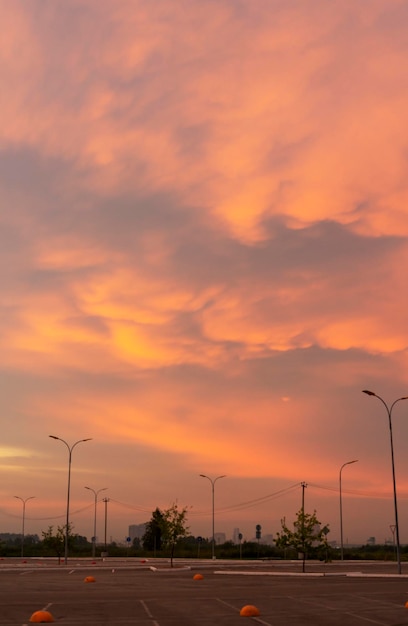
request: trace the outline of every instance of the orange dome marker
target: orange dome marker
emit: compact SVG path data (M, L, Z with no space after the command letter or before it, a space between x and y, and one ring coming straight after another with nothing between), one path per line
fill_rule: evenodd
M29 620L30 623L48 623L53 622L55 621L52 615L47 611L43 611L42 610L34 612Z
M261 615L258 609L258 608L253 605L246 605L241 609L240 614L240 616L247 616L252 617Z
M84 580L84 582L90 583L91 582L96 582L94 577L92 576L87 576Z
M202 574L201 574L198 573L193 576L193 580L202 580L204 578Z
M404 608L408 608L408 601L407 601L404 606L406 607Z

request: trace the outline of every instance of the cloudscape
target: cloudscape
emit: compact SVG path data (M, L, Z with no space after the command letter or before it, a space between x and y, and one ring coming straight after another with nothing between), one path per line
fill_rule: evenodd
M351 0L306 3L295 0L154 0L73 0L69 2L1 0L0 240L1 442L0 531L20 532L21 502L13 496L27 498L26 533L37 533L64 522L68 461L67 445L86 438L72 450L71 519L76 533L92 537L92 494L83 488L107 489L109 536L124 541L130 524L146 522L155 507L188 506L191 533L211 536L211 484L199 474L218 479L215 491L216 530L231 538L235 527L251 540L258 522L267 534L278 532L281 518L292 519L301 506L301 483L306 482L305 507L331 526L331 541L339 541L339 477L342 472L344 535L348 542L389 539L394 521L389 422L385 405L361 390L373 390L389 405L408 394L408 347L406 271L408 259L407 111L408 105L408 6L401 0L373 0L368 8ZM401 541L408 543L408 401L393 406L392 418Z

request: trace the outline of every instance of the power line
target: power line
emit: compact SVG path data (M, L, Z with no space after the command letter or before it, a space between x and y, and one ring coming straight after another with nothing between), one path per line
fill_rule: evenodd
M278 491L250 500L241 502L217 509L217 513L225 513L234 512L255 507L267 502L283 497L292 491L300 487L302 483L299 482ZM379 493L357 490L343 489L343 493L354 495L366 498L379 499L388 499L392 497L392 493ZM157 505L153 507L143 507L110 499L110 502L126 509L148 514L157 508ZM65 514L42 517L27 517L26 519L30 521L50 521L65 518ZM309 482L307 486L320 490L338 493L338 488L327 485L321 485ZM194 517L210 515L212 511L204 511L191 509L188 514ZM71 512L72 516L78 515L92 508L94 504L90 504ZM20 519L21 515L7 512L6 510L0 509L1 513L5 516L11 518ZM408 494L399 494L399 499L408 499Z
M392 493L379 493L364 491L352 490L348 490L342 489L342 492L351 495L356 495L369 498L378 499L387 499L392 497ZM323 490L330 491L338 493L339 489L338 488L310 483L307 484L312 487ZM408 494L399 494L399 498L404 499L408 498Z
M45 517L30 517L26 516L25 520L34 521L43 521L60 519L66 517L66 513L62 513L64 514ZM74 516L83 512L90 509L94 504L90 504L71 512L70 515ZM6 516L11 518L20 519L21 515L16 514L8 512L1 508L1 513Z
M110 501L123 507L128 509L137 511L145 513L152 514L150 513L158 507L149 508L145 508L134 505L123 503L118 501L111 498Z
M301 483L296 483L296 484L268 495L252 500L240 503L223 508L218 509L218 512L225 512L239 510L259 505L271 500L277 499L284 496L291 491L299 487Z

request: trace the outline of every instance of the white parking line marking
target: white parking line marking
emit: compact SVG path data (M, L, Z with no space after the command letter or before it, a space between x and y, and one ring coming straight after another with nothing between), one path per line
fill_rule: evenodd
M140 600L140 602L147 615L152 621L153 626L159 626L159 623L155 620L146 603L142 600Z
M321 607L329 611L334 611L338 609L325 604L323 602L319 602L314 600L309 600L305 598L296 598L289 596L287 596L291 599L298 602L301 602L310 606ZM382 622L354 613L348 611L344 611L343 614L354 618L358 618L360 620L369 622L373 624L377 624L379 626L386 626L385 622Z

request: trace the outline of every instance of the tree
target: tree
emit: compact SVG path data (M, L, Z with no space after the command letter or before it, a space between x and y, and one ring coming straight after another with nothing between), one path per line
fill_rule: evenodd
M173 559L176 545L179 540L186 537L190 534L189 529L186 525L187 521L187 507L183 507L180 511L176 502L170 508L162 512L162 541L164 546L170 549L171 567L173 567Z
M139 537L135 537L132 542L132 548L135 550L140 550L141 546L141 541Z
M143 547L147 550L153 552L160 551L162 546L162 538L163 518L163 514L159 508L157 508L152 514L151 520L146 524L146 529L144 534L142 538Z
M55 536L53 533L53 526L49 526L47 531L42 531L43 545L51 550L57 554L58 558L58 562L60 563L61 557L64 552L65 540L65 532L63 527L58 527Z
M53 526L49 526L48 531L42 531L43 545L51 550L57 554L58 558L58 562L60 563L62 554L64 553L65 547L65 532L66 526L58 526L55 536L53 533ZM72 527L70 524L68 527L68 545L72 544L76 536L72 532Z
M329 525L322 527L316 516L316 510L313 514L305 513L303 509L300 509L297 514L296 519L293 523L293 531L288 528L285 517L281 520L282 532L277 533L275 541L276 546L282 548L293 547L299 552L303 554L303 571L304 571L306 555L310 552L312 548L323 548L327 551L327 535L329 532Z

